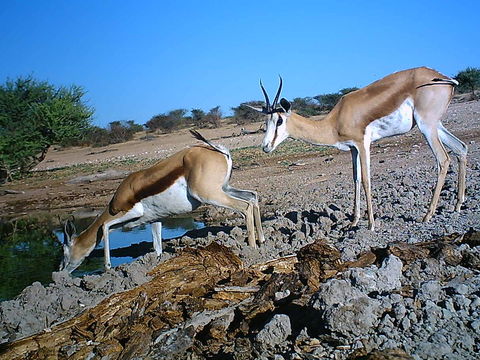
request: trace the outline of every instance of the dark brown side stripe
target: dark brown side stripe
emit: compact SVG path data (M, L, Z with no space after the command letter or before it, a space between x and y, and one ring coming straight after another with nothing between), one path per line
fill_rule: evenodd
M137 203L141 201L142 199L161 193L173 185L174 182L184 174L184 167L178 167L165 176L150 184L139 189L135 189L135 183L131 184L132 191L124 200L120 202L115 193L115 195L109 205L109 212L111 215L115 215L122 211L128 211Z

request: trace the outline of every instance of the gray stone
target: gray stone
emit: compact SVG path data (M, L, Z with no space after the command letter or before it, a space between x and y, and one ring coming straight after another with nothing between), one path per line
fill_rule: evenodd
M256 336L256 340L262 348L271 348L285 341L292 333L290 320L288 316L284 314L275 314L272 318L265 326Z
M410 328L411 324L409 319L407 318L409 317L405 317L401 320L400 324L402 329L404 330L408 330Z
M396 320L399 321L400 321L405 317L406 313L406 308L403 304L399 303L393 305L393 314Z
M471 328L478 333L479 331L480 333L480 320L475 320L471 322L470 325Z
M381 267L372 266L368 268L354 268L344 273L344 278L349 278L354 286L363 292L386 292L401 288L402 270L403 264L399 258L393 255L389 255L383 262Z
M428 281L422 282L419 289L418 290L417 297L420 301L425 302L428 300L435 302L439 300L442 290L439 281L435 280L430 280Z
M457 312L456 311L455 307L451 298L447 298L443 303L443 307L447 310L453 313Z
M468 294L470 291L469 287L466 285L462 283L459 283L451 285L448 288L448 290L453 292L454 293L462 295Z
M378 325L382 311L379 301L365 296L350 300L349 305L337 306L332 306L328 307L322 317L326 327L331 331L350 338L360 335L365 335L373 328Z
M350 302L354 299L360 297L365 296L359 289L353 288L349 281L343 280L333 279L326 282L320 289L317 293L313 295L310 303L313 308L319 310L324 310L327 306L336 305L342 305L346 304Z
M454 303L456 307L463 310L468 309L472 301L464 296L465 295L454 295L453 298Z
M446 309L442 309L442 319L447 320L449 320L455 316L456 315L452 312Z
M427 300L426 304L423 310L423 314L425 321L426 321L432 324L436 324L441 318L442 314L442 308L441 308L431 301Z

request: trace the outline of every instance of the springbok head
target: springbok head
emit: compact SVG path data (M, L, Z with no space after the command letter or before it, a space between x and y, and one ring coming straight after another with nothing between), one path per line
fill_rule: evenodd
M266 122L266 132L262 144L263 151L267 153L271 152L282 142L290 136L287 129L287 121L291 114L291 103L283 97L278 104L278 100L282 89L282 79L280 76L280 84L273 102L271 104L268 95L260 79L260 83L261 89L264 95L266 104L263 108L258 108L247 105L251 108L267 115Z
M74 246L77 237L76 233L76 229L74 224L71 220L67 220L64 225L63 232L64 236L64 240L63 249L64 255L60 267L60 271L66 271L70 273L77 268L88 254L84 254L78 247Z

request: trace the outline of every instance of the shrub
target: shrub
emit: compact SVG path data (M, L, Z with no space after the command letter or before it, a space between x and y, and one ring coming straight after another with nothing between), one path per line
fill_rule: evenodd
M93 109L87 106L82 99L85 94L83 88L74 85L70 87L56 87L46 82L38 81L30 77L20 77L15 80L7 80L5 84L0 86L0 181L4 181L26 173L44 159L50 146L54 144L60 144L68 140L81 137L90 126Z
M244 105L248 105L260 108L265 104L261 101L249 101L237 107L232 107L234 114L232 118L232 121L240 125L256 122L264 120L265 115Z
M184 109L177 109L173 110L166 114L160 114L156 115L149 120L145 125L148 129L153 130L160 130L164 132L171 132L181 127L185 122L185 115L188 111Z
M454 77L459 83L457 87L457 92L462 93L470 92L475 95L475 90L480 87L480 68L468 67L466 69L461 71Z

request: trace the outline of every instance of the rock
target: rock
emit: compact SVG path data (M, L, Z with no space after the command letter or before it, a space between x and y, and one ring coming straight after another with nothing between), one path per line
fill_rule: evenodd
M430 300L427 300L425 306L423 310L423 314L425 321L431 323L431 324L435 324L441 319L442 315L442 309Z
M290 319L287 315L283 314L275 314L272 318L256 336L256 341L260 347L265 349L272 348L279 344L283 343L292 332L291 326Z
M406 352L398 348L389 348L391 349L379 350L375 350L367 354L366 355L363 349L355 353L348 357L349 360L361 359L364 360L413 360L414 358Z
M230 231L230 235L235 238L238 239L243 240L244 236L244 232L243 231L240 227L236 226Z
M470 289L469 288L466 284L461 283L458 283L451 285L446 289L448 293L453 294L458 294L462 295L470 293Z
M465 295L458 295L458 294L453 296L453 301L456 307L460 309L464 310L468 309L472 301L464 296Z
M429 280L431 281L426 281L420 284L420 287L416 296L420 301L424 302L428 300L430 300L434 302L437 302L440 298L440 297L442 290L440 283L436 280Z
M365 296L361 291L353 287L349 282L345 280L331 279L321 286L320 290L311 297L310 302L310 306L317 310L325 310L326 306L339 305L343 305L347 304L354 299Z
M470 326L475 332L479 333L480 331L480 318L479 320L475 320L471 322L470 321Z
M330 331L340 334L348 338L352 338L360 335L364 335L369 333L371 329L377 326L380 320L380 316L383 312L379 301L365 296L364 296L349 300L348 305L338 306L329 306L324 313L322 317L326 328Z
M373 266L366 268L354 268L349 270L344 273L344 278L348 277L351 281L353 286L359 289L360 291L369 293L374 291L379 292L388 292L400 288L401 285L402 271L403 264L399 258L393 255L389 255L383 262L380 268Z

